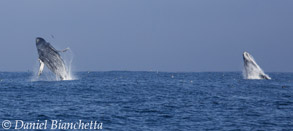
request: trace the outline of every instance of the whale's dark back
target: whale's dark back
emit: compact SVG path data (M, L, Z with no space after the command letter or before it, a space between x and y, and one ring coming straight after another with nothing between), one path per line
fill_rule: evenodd
M66 70L64 62L61 57L59 53L51 44L47 42L43 39L41 38L37 38L37 40L36 44L39 56L39 59L54 73L62 78L66 77L61 75L64 74L61 72L66 72Z

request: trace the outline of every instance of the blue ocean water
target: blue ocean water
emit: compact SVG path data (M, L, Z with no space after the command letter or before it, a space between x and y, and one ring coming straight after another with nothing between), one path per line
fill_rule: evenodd
M98 121L103 123L104 130L185 130L293 130L293 73L269 73L273 80L243 80L241 72L195 73L132 72L114 72L82 72L76 73L78 80L68 81L31 81L33 74L28 72L0 72L0 123L5 120L11 120L13 128L13 120L22 120L26 122L35 122L38 120L60 120L68 122L74 122L79 120L88 121Z

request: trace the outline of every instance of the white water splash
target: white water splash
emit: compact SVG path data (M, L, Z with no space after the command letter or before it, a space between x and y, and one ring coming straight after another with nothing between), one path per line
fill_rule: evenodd
M73 57L74 57L72 50L69 48L68 48L67 52L62 53L63 59L65 63L67 71L68 72L62 72L66 74L64 80L75 80L77 79L73 73L72 68Z

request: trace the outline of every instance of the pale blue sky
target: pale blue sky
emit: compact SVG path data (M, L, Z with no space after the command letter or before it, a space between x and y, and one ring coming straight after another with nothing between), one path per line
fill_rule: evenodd
M28 0L24 1L16 0L1 0L0 5L0 71L19 71L34 70L37 60L37 51L35 45L35 38L39 36L44 38L58 49L69 47L74 51L74 59L73 66L76 71L102 71L119 70L142 71L156 70L163 71L242 71L242 52L247 51L253 55L260 66L267 72L293 72L293 0L182 0ZM55 36L54 40L51 35Z

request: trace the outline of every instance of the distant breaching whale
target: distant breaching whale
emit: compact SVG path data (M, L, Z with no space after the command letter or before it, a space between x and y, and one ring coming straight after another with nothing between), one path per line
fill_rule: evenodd
M45 64L48 68L50 70L58 77L62 80L66 80L68 77L68 72L66 68L65 64L59 53L62 52L64 52L68 50L68 48L64 50L60 51L56 50L50 43L46 42L43 38L37 37L36 40L36 46L38 51L40 66L38 74L39 77L42 74L44 67Z
M245 52L243 53L244 65L244 70L243 72L245 79L271 79L268 75L264 73L264 72L255 61L253 57L247 52Z

